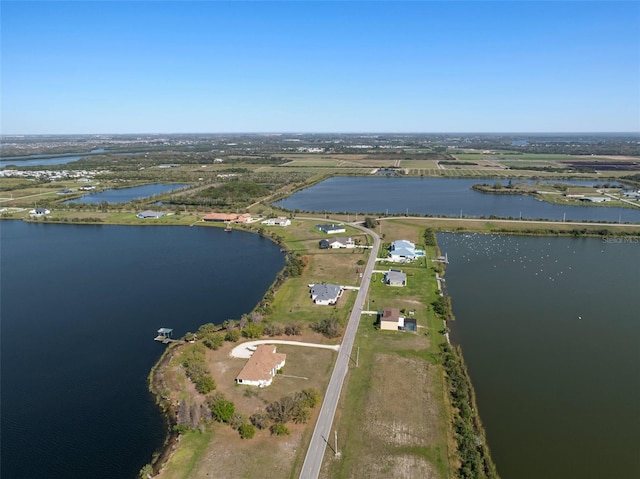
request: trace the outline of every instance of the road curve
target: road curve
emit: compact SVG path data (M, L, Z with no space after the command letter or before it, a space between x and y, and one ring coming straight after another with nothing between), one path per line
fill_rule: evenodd
M374 242L369 260L364 270L361 284L348 323L334 368L305 458L300 475L300 479L317 479L321 468L328 439L329 439L333 420L341 392L342 387L347 371L363 305L367 295L372 274L380 244L380 238L376 233L355 223L347 223L373 236Z

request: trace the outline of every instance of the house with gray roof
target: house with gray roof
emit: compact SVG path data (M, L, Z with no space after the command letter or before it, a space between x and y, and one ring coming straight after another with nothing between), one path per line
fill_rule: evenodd
M334 305L341 295L343 290L341 286L325 283L322 283L311 285L311 299L315 304L324 305Z
M165 215L163 212L159 212L150 210L146 210L137 214L136 217L139 219L158 219L164 216Z
M390 286L406 286L407 282L407 278L405 273L400 270L396 270L390 269L384 276L383 282Z
M346 232L346 229L344 225L332 224L326 224L322 225L316 225L315 228L316 230L321 231L327 234L331 234L342 233Z

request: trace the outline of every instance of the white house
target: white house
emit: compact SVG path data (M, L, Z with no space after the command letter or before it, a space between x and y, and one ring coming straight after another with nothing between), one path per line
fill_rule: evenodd
M317 284L311 285L311 298L315 304L324 305L334 305L342 294L343 290L341 286L326 283Z
M418 255L416 253L415 244L407 240L395 240L391 245L389 253L389 260L396 262L405 262L412 261L416 259Z
M330 239L324 239L319 242L320 249L325 249L329 248L334 249L343 248L347 248L351 249L356 247L355 241L350 236L349 238L343 237L338 237Z
M277 218L270 218L261 222L261 223L266 225L269 226L281 226L285 227L291 225L291 220L285 217L279 217Z
M165 215L163 212L159 212L150 210L146 210L137 214L136 217L139 219L157 219L162 217Z
M32 217L42 217L51 213L50 209L44 208L37 208L30 210L29 215Z
M278 370L285 366L286 358L286 354L276 353L276 346L272 345L260 344L256 349L236 378L236 383L261 387L265 387L271 385L272 381Z

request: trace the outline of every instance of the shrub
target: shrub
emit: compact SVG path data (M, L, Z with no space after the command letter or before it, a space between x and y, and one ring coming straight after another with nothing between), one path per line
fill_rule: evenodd
M255 427L251 424L242 424L239 428L240 437L243 439L250 439L254 437L256 431Z
M280 422L275 422L270 428L270 430L271 434L276 436L289 435L290 433L289 429L287 428L285 424Z
M217 333L215 334L210 334L206 335L203 341L203 344L210 349L215 350L219 349L224 342L224 338L222 334Z
M228 423L233 415L235 411L235 406L232 402L225 399L220 399L210 404L213 419L219 422Z
M237 342L240 338L241 334L239 330L237 329L231 329L226 332L224 339L227 341L232 342Z
M275 336L279 336L283 334L284 332L284 328L281 324L277 323L267 323L264 327L264 334L271 337Z
M242 330L242 336L251 339L257 339L262 337L264 329L263 325L259 323L248 323Z
M247 417L243 414L238 412L234 412L236 413L233 413L229 420L229 424L233 429L238 430L239 430L242 425L247 423Z
M292 322L294 323L289 323L285 326L284 331L284 333L288 336L296 336L301 334L302 330L302 325L298 322Z
M259 429L266 429L269 425L269 418L266 414L262 413L254 413L254 414L250 416L250 421L252 425Z
M326 318L318 322L312 323L311 328L315 331L322 334L328 338L335 338L340 336L340 327L337 320L332 318Z

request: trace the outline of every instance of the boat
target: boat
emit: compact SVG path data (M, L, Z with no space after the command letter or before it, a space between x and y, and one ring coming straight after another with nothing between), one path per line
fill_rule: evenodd
M226 228L223 230L226 232L231 232L232 230L230 222L225 223L227 224Z

